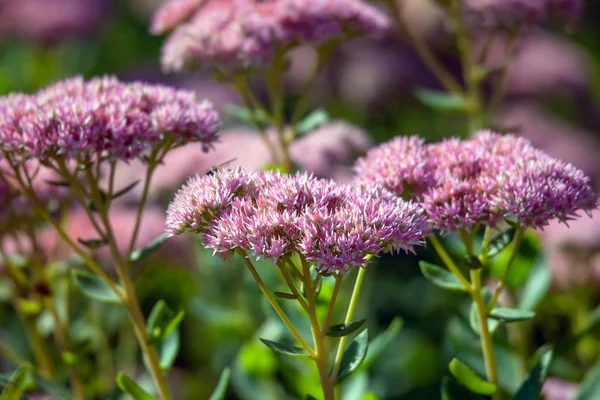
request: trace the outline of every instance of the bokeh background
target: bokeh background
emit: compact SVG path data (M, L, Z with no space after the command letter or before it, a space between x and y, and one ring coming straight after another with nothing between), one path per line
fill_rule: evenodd
M165 206L186 178L235 157L231 164L259 169L270 163L268 151L231 106L241 103L235 91L199 71L177 76L160 73L159 58L163 38L148 34L149 18L162 0L0 0L0 93L31 92L63 77L113 74L124 80L141 80L190 89L213 102L222 113L224 138L215 152L207 154L192 145L173 152L156 174L140 242L151 240L162 232ZM146 313L159 297L186 310L180 352L169 378L178 399L206 399L224 366L234 367L229 399L283 399L298 386L310 384L302 373L305 366L276 358L257 338L283 334L253 281L235 260L224 262L206 252L192 239L180 237L136 271L136 286ZM418 101L418 90L440 88L401 33L382 38L352 40L340 46L321 73L311 99L312 107L325 109L332 121L300 139L291 149L295 164L320 176L349 180L353 161L373 145L399 135L418 134L432 141L466 132L464 118L456 113L435 111ZM568 399L598 359L600 314L600 220L584 217L567 231L563 226L551 226L543 232L530 233L520 253L516 271L511 276L508 301L538 305L538 316L519 330L505 332L506 342L498 351L503 370L513 372L503 378L505 388L515 388L528 364L520 354L533 355L544 343L563 345L551 371L552 379L544 390L549 399ZM600 190L600 2L589 0L579 24L565 31L563 26L539 28L525 39L509 75L506 99L494 116L494 128L523 135L552 155L572 163L590 175ZM414 256L385 256L367 274L368 283L361 297L360 310L373 333L383 332L398 315L405 323L369 373L363 372L345 384L343 399L359 400L369 391L384 399L437 399L448 361L457 353L478 366L477 346L467 324L468 305L463 297L431 287L421 276ZM97 378L98 391L109 394L116 365L136 367L136 344L118 307L82 302L80 317L98 322L97 331L90 331L89 324L73 325L73 335L91 339L88 361L80 366L90 375L102 368L105 373ZM446 50L448 38L434 0L403 0L412 29L427 40L447 66L459 75L457 56ZM291 100L300 92L314 66L315 56L310 47L294 51L286 80ZM23 354L28 354L21 327L9 304L2 302L2 286L0 282L0 340ZM133 222L129 217L140 193L132 192L120 201L113 220L125 237ZM123 165L117 176L124 186L139 176L139 165ZM70 217L71 232L88 229L76 211ZM492 50L491 63L502 63L505 47L498 42ZM9 372L12 366L0 357L0 372ZM419 251L419 258L436 261L426 249ZM564 345L583 331L584 337L573 345ZM350 281L341 300L347 301ZM263 88L256 84L259 97Z

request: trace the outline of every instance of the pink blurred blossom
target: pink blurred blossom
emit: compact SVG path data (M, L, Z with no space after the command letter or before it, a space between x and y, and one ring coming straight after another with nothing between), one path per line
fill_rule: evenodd
M579 388L579 385L575 383L566 381L558 378L550 377L545 382L542 389L542 394L546 400L572 400L575 396Z

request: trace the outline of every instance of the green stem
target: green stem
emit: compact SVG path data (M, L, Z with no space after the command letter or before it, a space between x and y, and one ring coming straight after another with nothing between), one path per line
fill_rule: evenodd
M323 327L322 334L326 333L330 326L334 311L335 305L343 279L343 275L339 274L335 274L335 282L326 318Z
M505 288L507 279L512 265L513 264L523 237L524 232L522 228L519 227L515 235L513 249L504 271L503 275L491 299L487 309L488 312L492 310L496 304L501 293L504 288Z
M446 266L457 278L467 292L471 293L473 289L472 288L470 283L464 276L458 267L447 252L444 247L436 236L434 234L428 238L433 245L435 250Z
M481 269L470 271L470 276L473 287L472 296L476 309L479 326L481 343L485 366L486 374L488 381L494 384L498 387L498 377L492 339L487 320L488 316L487 308L484 302L482 294L481 275ZM493 400L499 400L499 389L492 396Z
M35 358L40 376L47 380L51 380L55 377L55 372L49 351L43 338L38 331L36 325L35 320L20 312L18 304L15 304L15 308L22 321L25 328L27 338Z
M519 38L523 28L522 26L513 32L510 36L505 58L500 69L499 74L498 83L491 97L487 112L490 118L493 117L493 113L497 110L505 96L508 80L510 67L513 63L518 52L518 48Z
M486 226L482 242L481 251L479 257L482 266L485 266L488 260L489 250L489 246L491 238L492 228L488 226Z
M134 227L133 232L130 238L130 243L128 247L127 256L133 252L135 248L138 235L141 224L141 220L146 203L149 191L152 175L156 166L155 162L149 162L147 167L146 174L143 185L143 189L136 215L136 218ZM110 192L108 196L112 196L112 187Z
M296 296L296 299L304 310L308 313L308 304L304 300L294 284L294 283L286 268L285 263L280 261L276 263L279 268L286 283L292 294Z

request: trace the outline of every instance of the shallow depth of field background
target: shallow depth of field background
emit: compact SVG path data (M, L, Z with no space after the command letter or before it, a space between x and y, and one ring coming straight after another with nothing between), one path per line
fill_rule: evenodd
M212 101L223 114L223 135L232 134L208 156L192 145L169 158L157 177L148 221L142 224L142 240L155 238L162 230L162 214L177 188L190 176L236 156L231 164L257 168L268 163L263 147L248 138L250 128L233 116L228 105L240 102L235 92L197 71L184 75L162 75L158 63L162 38L148 34L149 16L161 0L0 0L0 94L34 91L58 79L79 74L87 78L111 73L125 80L143 80L187 88ZM188 238L180 238L137 271L136 287L146 313L160 297L173 306L183 305L187 313L181 328L181 350L169 378L177 399L203 399L210 393L223 367L234 366L231 399L281 399L281 388L303 384L300 376L293 382L275 371L295 367L278 358L257 340L258 336L274 336L280 326L271 321L273 314L239 260L222 262ZM325 129L299 149L297 163L324 176L348 179L347 165L328 162L340 152L356 157L370 145L398 135L418 134L432 141L463 133L467 127L460 115L432 110L420 102L415 94L419 89L439 87L400 35L381 39L357 39L340 47L324 71L313 95L313 108L323 107L334 120L345 120L365 130L350 137ZM495 129L524 135L552 155L575 164L591 176L600 188L600 3L589 0L579 27L567 32L550 28L533 33L523 44L508 83L507 99L494 117ZM465 317L469 305L461 295L442 291L423 280L413 256L382 257L367 275L368 282L361 296L360 316L368 316L369 331L380 332L397 316L404 318L404 328L369 374L371 386L381 399L436 399L448 361L458 353L476 359L468 344L472 342ZM521 250L512 280L516 293L526 282L529 270L548 281L535 321L527 326L524 344L531 355L542 343L559 343L600 318L594 311L600 304L600 219L574 223L570 232L553 225L539 235L530 235ZM551 371L555 394L581 379L600 355L600 339L592 334L562 355ZM456 58L444 50L446 39L431 0L408 0L412 28L429 39L446 64L459 71ZM88 303L82 311L101 321L109 347L118 342L122 348L113 349L115 357L135 357L135 341L122 325L123 313L115 306ZM2 302L2 286L0 282L0 340L27 354L19 322L9 305ZM310 49L300 49L294 53L288 75L290 97L303 85L315 61ZM498 351L499 363L509 370L518 370L518 364L507 347ZM136 201L131 198L120 203L121 220L127 230L127 213ZM135 166L121 171L123 183L135 179ZM500 46L492 52L492 61L501 62L503 50ZM420 257L435 262L435 257L420 249ZM9 372L9 367L0 357L0 373ZM96 360L107 355L90 352L90 358ZM362 378L352 382L359 388Z

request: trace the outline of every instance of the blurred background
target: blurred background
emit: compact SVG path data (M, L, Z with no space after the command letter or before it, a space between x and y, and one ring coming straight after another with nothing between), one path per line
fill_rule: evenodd
M148 34L149 19L162 0L0 0L0 93L31 92L63 77L113 74L124 80L141 80L187 88L212 101L222 113L224 137L215 152L206 154L192 145L172 152L156 174L140 242L151 240L162 232L164 211L174 192L188 177L234 157L232 164L258 169L270 163L268 151L230 107L240 103L236 91L199 71L177 76L160 73L159 58L163 38ZM206 399L224 366L233 366L233 380L228 399L283 399L308 384L304 365L276 358L256 337L283 335L253 281L237 261L214 258L190 238L178 238L137 271L136 286L146 313L159 297L187 311L181 330L181 350L169 377L178 399ZM432 110L418 101L417 90L440 88L401 33L382 38L353 40L341 45L321 73L311 100L313 108L323 107L332 119L291 146L295 164L319 176L350 180L352 162L374 145L398 135L420 135L431 141L463 133L466 125L460 115ZM504 372L504 388L514 389L527 368L528 358L543 344L565 343L583 333L574 344L562 347L545 390L549 399L568 399L597 360L600 349L598 330L600 323L600 220L584 217L567 229L555 226L529 235L519 254L519 262L511 275L508 300L538 305L538 317L515 332L503 332L498 358ZM568 30L552 26L532 32L524 41L509 75L506 99L494 116L495 128L525 136L552 155L582 168L600 186L600 2L589 0L580 23ZM368 283L361 297L360 314L367 317L372 334L382 333L400 315L405 323L369 372L361 372L345 384L343 399L358 400L370 392L382 399L437 399L448 361L457 354L478 366L477 344L468 327L468 305L463 297L434 288L421 277L415 256L385 257L367 275ZM80 317L100 321L99 333L73 326L74 336L89 337L92 343L82 367L90 377L100 367L107 375L97 379L98 391L109 396L115 365L136 365L135 341L122 320L125 316L117 307L87 303L81 306ZM412 30L426 39L446 65L460 75L456 56L445 50L448 38L434 0L403 0ZM294 51L286 79L291 99L304 87L316 60L312 49L300 47ZM18 321L9 304L0 302L0 340L23 354L29 354ZM133 190L119 202L114 221L126 233L133 221L126 219L140 195ZM117 177L124 187L139 174L139 165L123 165ZM496 42L489 63L501 63L505 48ZM87 229L74 212L71 218L71 230ZM0 358L0 372L11 372L11 364ZM419 252L418 258L435 261L426 249ZM349 281L340 304L347 300L351 286ZM103 347L113 349L113 355L97 351ZM268 276L269 265L260 266ZM261 86L254 87L260 97Z

